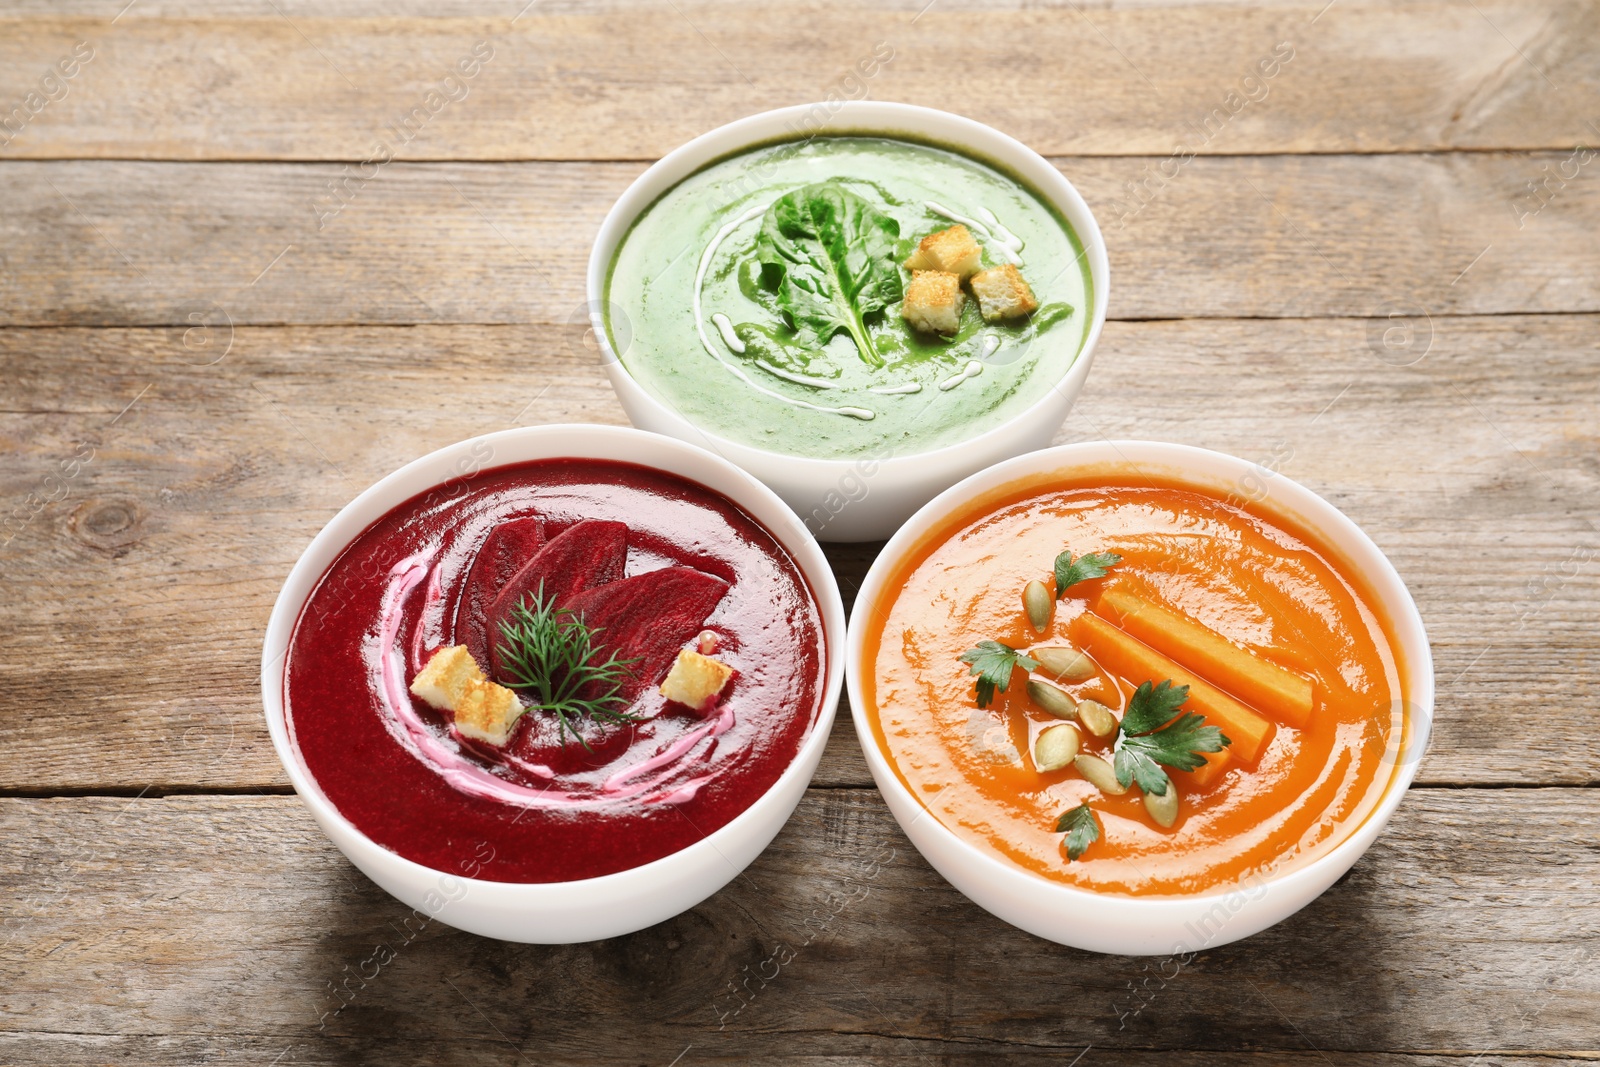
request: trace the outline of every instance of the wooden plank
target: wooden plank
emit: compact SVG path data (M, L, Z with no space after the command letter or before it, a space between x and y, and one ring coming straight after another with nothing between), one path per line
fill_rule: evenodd
M576 328L442 327L242 328L189 337L177 329L40 329L0 331L8 411L0 414L1 620L0 688L11 695L0 721L0 790L280 787L284 782L263 728L256 680L261 632L281 582L306 542L337 509L380 476L434 447L514 424L625 420ZM1600 755L1562 739L1588 733L1600 670L1595 511L1600 338L1593 315L1437 319L1406 351L1383 346L1384 319L1112 323L1088 386L1057 440L1160 437L1240 454L1316 488L1370 531L1409 583L1431 632L1440 685L1440 725L1422 779L1437 783L1592 783L1600 779ZM870 781L843 716L818 778L825 785L865 785ZM833 547L829 551L849 602L878 546ZM61 468L85 447L94 451L71 478Z
M98 1037L73 1034L51 1034L47 1043L25 1036L12 1039L0 1033L0 1056L19 1067L36 1064L43 1067L114 1062L125 1067L163 1067L175 1063L205 1062L224 1053L267 1065L285 1046L268 1038L145 1037L141 1035ZM405 1060L394 1060L390 1049L381 1040L322 1036L314 1046L293 1045L290 1054L309 1058L280 1060L280 1064L328 1064L336 1067L379 1057L385 1062L472 1067L534 1063L497 1038L459 1038L437 1041L407 1041ZM1192 1064L1201 1067L1326 1067L1326 1055L1317 1051L1215 1052L1117 1050L1117 1062L1132 1067L1167 1067ZM788 1067L839 1067L867 1062L857 1055L792 1055L775 1043L771 1049L729 1056L714 1053L701 1054L701 1046L692 1046L681 1067L698 1067L704 1063L779 1064ZM1339 1053L1339 1067L1461 1067L1462 1057L1453 1054L1369 1053ZM901 1040L880 1054L893 1059L877 1060L907 1067L947 1067L959 1053L929 1041L912 1052L911 1042ZM1020 1052L1010 1047L990 1059L1013 1067L1058 1066L1074 1051ZM1543 1067L1594 1062L1589 1055L1516 1055L1516 1067ZM573 1064L606 1063L603 1055L564 1060Z
M361 187L330 217L340 168L326 165L19 162L0 166L0 325L142 325L184 323L198 307L237 324L569 323L586 320L584 273L592 238L611 203L642 169L642 164L393 164ZM1600 189L1587 170L1542 201L1527 197L1526 184L1565 165L1562 153L1195 159L1165 185L1148 182L1155 159L1063 159L1057 163L1090 200L1107 234L1113 277L1112 318L1381 316L1398 307L1423 308L1432 315L1600 311L1600 246L1592 239Z
M1211 152L1255 153L1571 147L1594 138L1597 38L1594 6L1559 2L1454 4L1150 4L1084 9L1077 5L903 1L873 12L847 2L683 2L504 6L492 17L453 8L453 17L384 18L388 5L350 5L347 18L314 4L144 4L116 19L117 3L80 3L59 13L24 4L0 31L0 102L22 108L51 67L82 40L95 57L22 127L4 150L14 158L114 157L164 159L366 159L381 142L413 159L649 159L718 124L773 106L870 95L955 110L993 124L1049 154L1167 154L1181 141ZM493 43L493 55L459 100L434 108L421 136L407 144L385 127L418 106L479 40ZM1248 82L1275 53L1294 57L1269 80Z
M140 1062L206 1051L265 1062L510 1062L657 1063L810 1057L813 1062L929 1062L938 1053L1070 1058L1090 1046L1100 1055L1182 1048L1252 1064L1281 1049L1301 1064L1352 1051L1371 1063L1464 1061L1482 1053L1593 1056L1593 1020L1600 1009L1600 906L1590 890L1600 874L1595 791L1569 790L1413 790L1385 835L1342 883L1279 927L1184 962L1099 956L1054 946L1008 927L963 899L919 858L871 791L812 791L774 845L728 888L687 914L630 937L575 947L534 947L492 942L432 924L408 935L408 911L365 880L332 849L294 797L0 800L6 946L0 952L0 1053L9 1062ZM1419 1053L1403 1062L1379 1052Z

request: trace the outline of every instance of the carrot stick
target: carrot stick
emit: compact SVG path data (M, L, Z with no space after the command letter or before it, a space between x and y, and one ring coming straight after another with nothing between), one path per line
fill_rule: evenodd
M1299 729L1309 724L1313 703L1313 681L1255 656L1206 627L1184 615L1125 592L1110 590L1103 593L1096 608L1129 634L1203 676L1264 713Z
M1069 627L1074 638L1107 670L1133 683L1171 679L1174 685L1189 685L1189 693L1185 708L1205 715L1209 723L1220 727L1231 742L1231 755L1246 763L1254 765L1275 731L1274 724L1253 710L1183 668L1169 658L1123 632L1091 612L1083 612Z
M1208 788L1225 772L1232 759L1227 749L1218 752L1203 754L1206 761L1202 766L1187 772L1169 768L1169 773L1175 775L1186 775L1195 787L1203 789ZM1175 779L1181 783L1181 779Z

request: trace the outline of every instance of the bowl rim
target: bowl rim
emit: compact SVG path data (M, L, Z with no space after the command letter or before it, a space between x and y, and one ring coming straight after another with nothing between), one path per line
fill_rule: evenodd
M1242 476L1258 466L1231 454L1184 444L1146 440L1099 440L1054 446L998 463L957 483L918 510L883 547L860 585L852 610L848 636L846 672L852 717L865 757L880 788L918 812L915 823L925 823L944 848L955 851L985 879L1036 894L1055 894L1057 902L1146 918L1164 911L1168 919L1191 918L1196 909L1224 904L1256 884L1309 893L1308 902L1355 862L1381 831L1411 786L1431 736L1435 678L1425 627L1410 592L1386 555L1355 522L1318 494L1280 473L1271 474L1264 500L1282 492L1293 499L1275 501L1323 537L1330 526L1349 539L1357 552L1345 553L1348 564L1372 565L1362 573L1394 632L1397 655L1404 653L1401 693L1403 737L1379 802L1336 844L1311 859L1193 894L1148 896L1109 893L1063 883L1005 861L953 831L926 806L907 788L875 741L861 689L866 613L882 600L886 575L956 510L983 496L997 495L1031 477L1080 466L1149 465L1182 479L1187 473L1198 491L1212 492L1190 467L1196 461L1232 466Z
M647 889L674 866L692 869L729 863L720 847L766 816L763 809L804 771L809 778L831 731L843 685L847 625L838 584L818 543L785 503L766 485L726 459L694 444L630 427L583 423L558 423L495 431L443 446L400 466L365 489L328 520L297 557L275 600L263 639L261 678L264 711L273 746L293 786L326 833L331 822L372 862L411 876L448 879L465 886L554 899L629 889L632 881ZM825 663L816 718L783 772L760 794L720 828L677 850L640 865L589 878L546 882L502 881L443 871L399 854L369 837L327 798L290 738L285 695L288 646L305 607L329 567L351 543L390 510L461 477L471 477L503 467L562 458L595 459L576 451L556 450L435 478L412 492L395 488L483 446L509 445L546 440L567 441L575 435L608 438L638 446L638 458L603 462L628 462L690 481L733 503L770 534L788 552L808 586L821 616ZM649 457L663 449L710 462L759 504L777 511L787 532L758 515L747 500L659 464Z
M893 101L854 100L800 104L755 113L704 132L660 158L637 177L615 201L596 232L586 270L586 297L590 329L614 387L622 380L634 391L634 401L650 406L658 417L688 430L715 452L786 463L828 478L843 474L868 458L890 471L956 458L969 449L984 448L1001 441L1012 427L1038 417L1049 408L1052 391L1072 396L1089 372L1104 326L1112 286L1104 236L1095 215L1071 181L1039 153L1016 138L982 122L940 109ZM722 436L688 418L637 381L613 349L605 319L610 262L635 221L665 193L709 164L765 144L804 140L814 136L867 135L913 139L904 122L942 123L949 131L948 147L980 162L1004 168L1065 217L1082 245L1093 289L1091 321L1072 363L1033 404L978 434L937 448L879 456L819 457L771 450ZM806 133L773 134L787 120L804 118L821 108L830 116L822 128ZM973 142L986 142L1016 158L998 158Z

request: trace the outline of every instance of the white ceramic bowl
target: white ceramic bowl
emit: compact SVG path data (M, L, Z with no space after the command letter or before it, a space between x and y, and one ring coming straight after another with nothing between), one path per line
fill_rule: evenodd
M1101 230L1083 198L1055 167L1022 143L979 122L937 110L907 104L857 101L797 106L761 113L715 129L674 150L645 171L622 195L605 218L593 245L587 271L588 314L595 339L615 393L635 426L700 444L738 464L773 488L824 540L844 542L885 539L918 507L953 482L998 461L1046 446L1068 413L1088 373L1104 323L1109 292L1109 268ZM611 344L605 322L605 283L615 251L635 219L663 193L712 161L759 144L817 134L902 134L947 144L1003 166L1028 183L1068 220L1085 249L1094 293L1091 323L1078 357L1058 383L1030 407L1004 423L954 445L881 459L826 459L778 453L735 442L689 420L638 383L625 368Z
M765 848L789 817L807 787L828 738L842 682L845 619L836 581L817 543L776 495L743 471L701 448L634 429L591 425L556 425L510 430L478 437L434 452L385 477L343 508L316 536L293 568L270 616L263 650L262 689L269 732L292 782L321 828L350 861L381 887L422 914L470 932L511 941L539 943L573 943L621 935L653 925L693 907L729 882ZM823 622L826 660L821 709L792 764L754 804L712 834L671 855L625 871L591 879L539 884L498 882L450 875L421 865L375 843L344 817L323 794L288 735L283 698L285 654L302 607L328 566L353 539L394 506L468 473L508 464L557 457L577 457L630 462L683 476L729 498L764 525L791 554L814 593Z
M1227 944L1277 923L1307 905L1345 873L1377 838L1411 783L1429 738L1434 694L1431 654L1423 624L1407 589L1386 557L1352 521L1309 489L1246 461L1209 450L1158 442L1124 441L1076 444L1044 450L997 465L954 485L917 512L887 544L864 579L853 609L847 656L847 681L856 730L875 781L904 832L934 868L971 900L1000 918L1038 936L1074 947L1113 954L1178 955ZM1229 890L1186 897L1139 898L1100 893L1044 879L962 839L931 815L901 781L875 742L862 694L864 620L885 595L884 578L924 536L974 500L1030 476L1105 468L1112 480L1131 463L1146 474L1160 474L1213 494L1253 496L1316 534L1365 578L1392 628L1406 670L1404 738L1385 756L1392 775L1375 810L1327 853Z

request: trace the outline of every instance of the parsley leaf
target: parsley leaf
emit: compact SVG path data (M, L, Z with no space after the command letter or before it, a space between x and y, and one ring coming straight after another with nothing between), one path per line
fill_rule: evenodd
M1174 687L1169 679L1157 685L1149 681L1142 683L1130 701L1120 726L1114 753L1114 767L1118 782L1125 787L1136 780L1143 792L1157 796L1165 796L1171 781L1160 765L1185 770L1194 770L1205 763L1202 753L1217 752L1232 742L1217 727L1204 725L1204 716L1190 711L1173 719L1188 696L1188 686Z
M958 659L970 665L970 674L978 676L976 684L977 704L980 709L986 707L993 701L996 689L1003 692L1008 688L1014 668L1020 666L1025 670L1031 671L1037 669L1039 665L1037 661L1001 642L986 640L961 655Z
M1189 689L1188 685L1175 687L1170 679L1155 685L1149 681L1142 683L1130 699L1122 723L1123 731L1130 735L1147 734L1159 729L1173 719L1188 696Z
M1056 831L1066 833L1065 843L1069 860L1078 860L1089 846L1100 837L1100 827L1087 801L1086 801L1078 806L1069 810L1061 815L1056 825Z
M1085 554L1074 560L1070 549L1065 549L1057 556L1054 566L1057 599L1062 598L1070 587L1082 581L1104 577L1109 568L1121 562L1123 558L1116 552L1095 552Z

